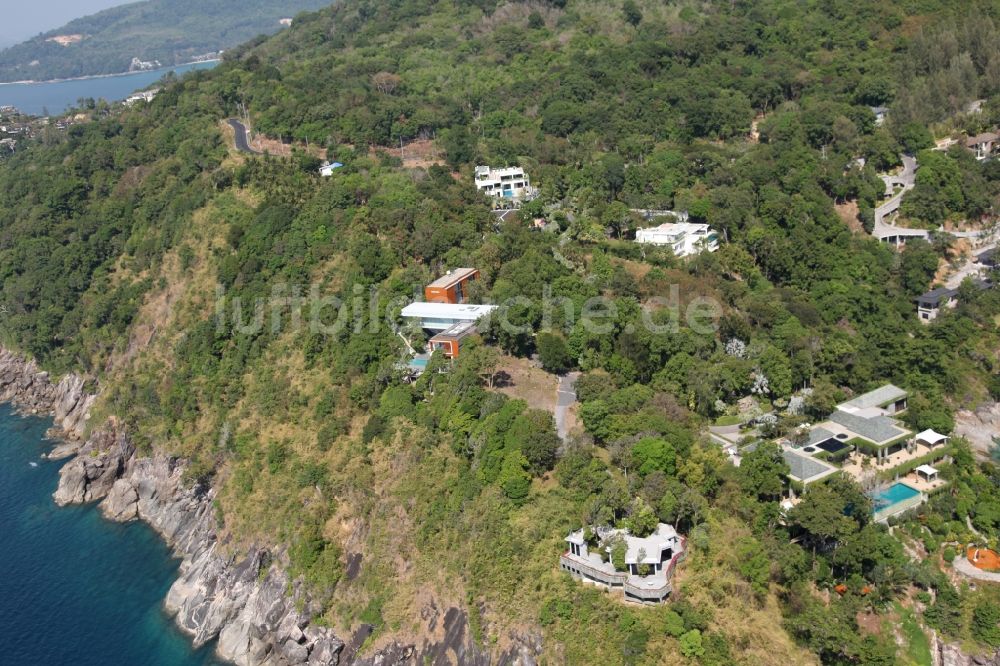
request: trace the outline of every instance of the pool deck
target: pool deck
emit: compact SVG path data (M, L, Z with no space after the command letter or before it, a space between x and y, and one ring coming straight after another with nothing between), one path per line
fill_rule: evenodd
M899 480L902 482L924 493L930 493L948 484L947 481L939 477L931 481L928 481L917 475L916 472L912 472Z
M857 452L852 453L841 467L842 470L859 480L863 479L866 474L872 471L880 471L889 470L932 453L941 447L930 448L922 444L916 444L912 453L905 450L898 451L888 456L882 465L875 464L872 458L861 453ZM864 459L870 461L867 466L861 465Z

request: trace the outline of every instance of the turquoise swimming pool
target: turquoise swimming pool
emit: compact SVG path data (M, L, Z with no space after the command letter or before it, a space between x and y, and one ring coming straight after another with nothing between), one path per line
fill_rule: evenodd
M429 359L425 358L415 358L409 361L409 366L411 367L421 369L425 369L428 363Z
M885 489L871 495L873 502L873 513L879 513L891 508L895 505L901 504L920 496L920 492L906 484L897 482Z

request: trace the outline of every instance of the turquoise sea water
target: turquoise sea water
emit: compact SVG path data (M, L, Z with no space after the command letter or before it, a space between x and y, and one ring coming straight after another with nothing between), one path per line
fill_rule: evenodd
M135 522L123 525L104 520L94 505L58 508L51 499L62 463L40 458L53 444L42 439L50 420L15 416L7 405L0 405L0 663L22 666L37 665L109 666L121 664L159 666L205 666L216 663L208 648L196 652L163 611L162 602L179 566L159 537L143 523Z
M919 492L913 488L903 483L894 483L892 486L874 495L873 498L874 510L879 511L917 496Z
M60 114L82 98L104 99L108 101L121 101L137 90L148 87L172 70L179 75L195 69L206 69L216 66L215 62L192 64L146 72L51 82L0 84L0 106L13 105L23 112L34 115L44 115L45 109L50 114Z

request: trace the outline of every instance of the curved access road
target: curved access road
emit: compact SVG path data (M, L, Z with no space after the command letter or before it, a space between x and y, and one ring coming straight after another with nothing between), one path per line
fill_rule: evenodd
M908 155L902 155L903 169L901 173L897 175L884 174L880 176L886 186L885 196L891 197L875 209L872 236L878 240L891 243L897 246L903 243L908 239L919 238L929 240L931 231L923 229L915 229L896 226L885 222L887 217L899 210L903 196L915 186L915 173L918 165L915 157ZM956 238L976 239L984 235L984 231L949 231L948 233ZM896 187L902 188L894 194ZM938 231L944 231L943 227L939 227Z
M996 583L1000 583L1000 573L984 571L976 567L967 559L964 553L959 553L953 563L954 570L966 577L981 581Z
M919 238L928 239L930 234L928 230L898 227L885 222L884 219L899 209L904 194L915 186L915 174L917 167L917 160L911 155L902 155L903 169L901 173L895 176L886 175L880 176L886 185L886 196L892 195L890 199L875 209L872 235L878 240L892 243L897 245L909 238ZM895 186L902 187L896 194L892 196Z
M253 154L259 154L259 152L251 148L249 144L249 133L247 127L237 119L231 118L226 121L234 130L235 147L238 151Z

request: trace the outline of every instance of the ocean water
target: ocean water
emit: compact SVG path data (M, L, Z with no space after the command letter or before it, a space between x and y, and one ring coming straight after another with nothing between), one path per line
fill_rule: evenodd
M58 508L51 499L63 461L53 462L40 457L53 446L43 438L49 419L16 416L7 405L0 405L0 663L21 666L109 666L113 665L204 666L217 664L209 647L196 652L163 610L162 602L180 564L156 534L142 522L119 524L104 520L94 505Z
M194 69L208 69L215 66L217 62L204 62L145 72L50 82L28 83L0 83L0 106L13 105L23 112L34 115L43 115L46 110L51 114L60 114L73 105L81 98L104 99L108 101L121 101L137 90L150 86L172 70L179 76Z

